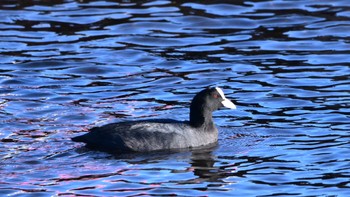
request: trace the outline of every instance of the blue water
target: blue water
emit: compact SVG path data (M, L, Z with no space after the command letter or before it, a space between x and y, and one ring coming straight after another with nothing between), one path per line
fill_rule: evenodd
M7 0L0 2L0 173L0 196L7 196L170 196L350 196L350 6L348 0L318 1L285 0L257 1L90 1L86 0L24 1ZM214 148L195 151L113 155L84 148L82 144L72 142L69 138L85 133L92 127L119 121L158 118L188 119L189 103L195 93L210 85L222 87L227 96L237 105L237 111L221 110L214 113L215 121L219 128L219 145Z

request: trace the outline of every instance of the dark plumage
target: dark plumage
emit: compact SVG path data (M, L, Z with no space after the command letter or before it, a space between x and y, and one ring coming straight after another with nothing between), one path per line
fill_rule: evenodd
M217 143L218 135L218 131L215 126L212 117L212 112L224 106L228 108L235 109L235 105L227 99L219 87L205 89L196 94L191 103L190 110L190 120L185 122L173 120L154 120L134 121L115 123L110 124L100 127L93 128L90 132L83 135L72 138L74 142L84 142L88 147L100 150L112 152L145 152L159 150L168 150L186 148L195 148L209 145Z

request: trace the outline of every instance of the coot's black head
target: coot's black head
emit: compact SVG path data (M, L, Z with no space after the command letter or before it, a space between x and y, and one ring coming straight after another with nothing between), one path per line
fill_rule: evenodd
M213 124L212 119L212 112L220 108L221 107L226 107L232 109L236 109L236 107L231 101L226 98L222 90L218 87L215 87L211 88L207 88L203 90L196 94L191 103L190 110L190 124L195 127L198 127L203 125L204 124Z

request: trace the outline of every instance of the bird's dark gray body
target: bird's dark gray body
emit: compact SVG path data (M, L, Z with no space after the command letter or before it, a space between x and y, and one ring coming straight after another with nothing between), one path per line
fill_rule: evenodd
M118 152L144 152L160 150L166 150L190 148L212 145L216 144L218 136L218 132L214 125L208 125L200 129L192 127L188 122L180 122L172 120L163 121L151 120L146 121L134 121L109 124L104 126L91 129L89 133L73 138L73 141L80 142L85 142L89 147L107 151Z

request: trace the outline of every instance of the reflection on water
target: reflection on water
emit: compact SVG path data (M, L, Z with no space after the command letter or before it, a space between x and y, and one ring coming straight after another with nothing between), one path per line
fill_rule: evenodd
M100 196L171 195L195 196L212 195L269 196L350 196L349 149L350 58L349 54L350 8L346 0L336 0L327 2L313 1L200 1L60 1L24 1L9 0L0 2L0 120L0 172L3 178L0 182L0 195L93 195ZM86 150L79 144L70 141L70 137L81 134L94 126L117 121L147 118L174 118L180 120L187 120L189 102L196 92L209 85L220 85L239 108L233 112L222 110L214 114L217 123L220 127L219 146L212 149L166 153L115 155Z

